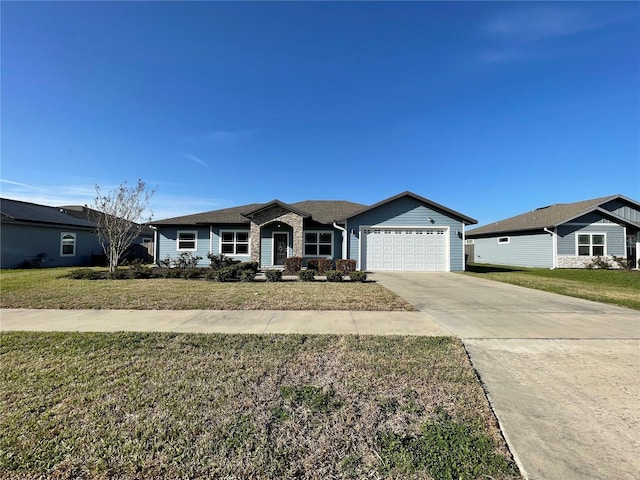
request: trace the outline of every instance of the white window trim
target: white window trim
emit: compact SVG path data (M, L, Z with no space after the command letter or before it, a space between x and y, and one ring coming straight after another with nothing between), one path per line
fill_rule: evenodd
M335 243L334 231L330 230L304 230L303 233L303 258L334 258L334 241ZM305 255L305 248L307 244L306 239L306 234L313 233L318 234L317 240L314 245L318 246L318 253L319 251L319 245L329 245L326 243L319 243L319 234L327 234L327 233L331 235L331 243L330 241L331 251L330 256L318 254L319 255Z
M502 237L497 237L497 243L500 244L509 244L510 242L510 237L508 236L500 236ZM504 239L507 239L504 241L500 241Z
M179 230L177 231L176 240L176 251L197 251L198 243L198 234L197 230ZM190 249L184 248L180 248L180 235L185 233L189 233L194 235L194 248Z
M576 232L575 239L575 255L579 257L589 257L598 256L600 255L593 255L593 242L592 237L595 235L602 235L604 238L603 253L601 256L607 256L607 236L606 232ZM579 235L590 235L589 251L589 255L579 255Z
M290 235L288 231L272 231L272 235L271 256L271 265L274 266L275 264L275 235L286 235L287 238L286 243L286 258L289 258L291 251L289 247L290 241Z
M77 237L76 233L72 232L61 232L60 239L60 256L67 257L71 257L76 256L77 246ZM73 236L73 253L69 254L69 253L65 254L63 251L64 241L64 236L69 235Z
M250 230L240 229L221 229L219 232L219 253L222 253L222 247L223 243L227 244L232 242L223 242L223 233L234 233L234 238L233 242L234 248L234 253L226 253L223 255L236 256L249 256L251 252L251 245ZM242 244L246 243L248 250L246 254L242 253L240 254L236 253L238 243ZM247 233L247 242L237 242L236 238L238 233Z

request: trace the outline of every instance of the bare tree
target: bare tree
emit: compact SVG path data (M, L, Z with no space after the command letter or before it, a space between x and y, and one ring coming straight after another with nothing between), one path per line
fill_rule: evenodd
M114 272L117 268L126 252L134 240L149 223L152 218L152 213L146 216L146 211L155 190L147 191L145 182L139 179L135 186L128 187L126 181L115 189L104 193L99 185L95 185L96 195L93 205L94 212L90 212L91 220L96 223L98 239L108 259L110 272Z

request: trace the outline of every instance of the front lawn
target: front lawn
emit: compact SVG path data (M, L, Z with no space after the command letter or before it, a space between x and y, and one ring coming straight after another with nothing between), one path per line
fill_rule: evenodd
M196 279L191 280L177 279L81 280L67 278L70 268L54 268L56 269L3 270L0 274L0 304L2 308L101 309L169 309L173 310L196 309L231 310L343 310L366 311L411 311L415 308L400 297L374 282L361 283L351 282L282 282L220 283Z
M3 333L0 348L0 432L0 479L197 478L353 478L516 479L520 476L508 452L486 398L460 340L446 337L390 337L275 335L212 335L153 333Z
M465 274L531 288L600 302L613 304L640 310L640 272L636 271L592 269L551 269L516 267L475 264L468 264Z

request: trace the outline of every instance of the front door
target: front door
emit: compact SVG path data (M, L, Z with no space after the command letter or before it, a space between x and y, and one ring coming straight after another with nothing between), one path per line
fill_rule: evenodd
M273 264L279 266L284 266L287 257L287 253L288 235L285 233L275 233L273 236L273 246L274 250L273 255L274 260Z

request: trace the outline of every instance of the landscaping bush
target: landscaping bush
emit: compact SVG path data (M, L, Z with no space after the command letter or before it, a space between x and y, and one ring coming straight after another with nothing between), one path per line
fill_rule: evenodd
M193 279L202 277L204 274L204 270L201 268L193 267L189 267L191 268L181 269L179 270L180 274L180 277L184 279Z
M352 259L337 259L336 262L336 270L341 271L344 275L348 275L356 269L356 261Z
M181 274L182 274L181 270L172 268L168 268L164 267L162 268L158 268L153 270L154 276L156 276L162 278L181 278Z
M101 273L93 270L89 268L77 268L71 270L68 275L69 277L73 279L96 280L102 278Z
M169 255L167 254L166 258L163 260L158 260L157 263L160 268L167 268L171 267L172 263L172 261Z
M587 269L591 269L595 268L600 269L610 269L611 265L609 261L606 257L597 256L589 263L586 266Z
M219 270L232 265L236 262L232 258L226 257L223 253L215 254L210 253L206 256L210 261L210 268L214 270Z
M281 282L283 273L281 270L266 270L265 272L266 280L269 282Z
M199 261L203 258L199 256L194 256L189 252L182 252L177 259L172 261L174 267L181 269L187 269L196 268Z
M127 272L123 270L115 270L107 274L107 278L113 280L119 280L126 279L129 277L128 272Z
M318 260L320 260L315 258L313 259L307 259L306 264L307 262L307 269L318 271Z
M302 268L302 257L289 257L285 259L285 275L294 275L298 273Z
M310 282L314 281L314 277L316 273L316 271L312 269L307 268L306 270L302 270L298 273L298 277L301 281L306 282Z
M250 269L241 269L240 271L239 269L238 280L241 282L251 282L255 279L256 275L257 272L254 271Z
M144 265L141 259L136 259L129 262L130 271L132 278L137 279L144 279L151 278L152 272L148 267Z
M341 271L335 270L329 270L325 272L326 281L331 282L341 282L343 279L343 274Z
M257 262L242 262L238 264L237 265L240 271L241 270L249 270L254 272L254 274L258 272L259 267L259 263Z
M352 282L359 282L363 283L367 280L367 276L366 272L360 271L353 271L349 273L349 276Z
M332 259L328 259L322 258L317 260L317 270L319 275L322 275L327 271L332 269L333 261Z
M233 265L219 269L209 271L205 274L206 279L215 281L220 282L232 282L237 280L239 271L237 266Z
M634 268L635 263L635 259L619 257L614 255L613 257L613 261L617 264L618 268L630 271Z

